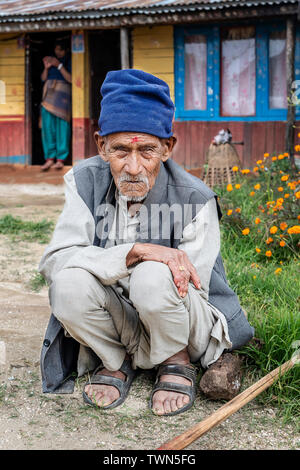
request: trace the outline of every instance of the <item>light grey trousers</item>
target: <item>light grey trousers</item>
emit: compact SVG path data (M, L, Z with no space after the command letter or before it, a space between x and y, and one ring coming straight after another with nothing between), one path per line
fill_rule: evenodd
M81 268L69 268L61 270L56 276L50 288L49 295L52 312L63 325L66 331L82 345L87 346L100 358L107 369L114 371L119 369L127 352L132 356L133 368L151 369L187 346L192 363L200 360L204 368L219 358L223 351L231 346L225 317L207 302L206 298L190 284L188 293L183 299L179 295L170 270L164 263L149 261L139 264L134 268L129 278L129 299L118 293L116 286L105 286L93 275Z

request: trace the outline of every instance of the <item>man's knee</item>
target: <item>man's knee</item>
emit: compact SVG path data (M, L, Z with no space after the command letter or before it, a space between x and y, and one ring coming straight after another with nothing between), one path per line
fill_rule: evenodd
M149 312L153 314L157 312L158 313L168 308L168 306L172 307L175 303L180 302L180 298L173 280L172 274L168 266L163 263L151 261L147 261L139 264L134 270L131 275L130 282L130 298L133 303L140 314Z
M52 312L61 323L75 322L82 319L85 314L96 306L100 307L104 305L106 300L105 290L95 278L92 274L85 270L80 268L69 268L61 270L57 273L50 287L49 296Z

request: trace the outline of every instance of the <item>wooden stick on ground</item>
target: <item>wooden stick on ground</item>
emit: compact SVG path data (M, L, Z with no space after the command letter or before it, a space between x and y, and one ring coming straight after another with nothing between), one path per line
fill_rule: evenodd
M178 450L186 448L191 443L216 426L222 422L257 396L274 383L276 379L283 375L287 371L292 368L295 363L299 361L300 357L297 355L269 373L257 382L238 395L202 421L180 435L158 448L157 450Z

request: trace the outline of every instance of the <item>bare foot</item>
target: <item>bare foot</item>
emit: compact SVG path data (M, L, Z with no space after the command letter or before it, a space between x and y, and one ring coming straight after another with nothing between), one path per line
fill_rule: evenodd
M109 385L99 384L92 384L85 387L85 392L92 401L100 407L108 406L119 398L120 394L117 388L113 386ZM107 376L115 377L120 379L124 381L126 379L126 375L119 371L110 371L105 368L101 370L96 374Z
M190 399L189 396L183 393L162 390L154 393L152 400L153 405L152 410L156 415L164 415L164 414L176 411L189 403ZM186 348L185 349L174 355L162 363L165 364L175 364L190 365L190 359L188 354ZM191 382L190 380L180 376L172 375L163 375L158 379L162 382L171 382L190 386Z
M57 162L53 165L53 169L58 170L62 169L64 168L64 164L62 160L57 160Z
M54 161L50 159L47 159L44 165L41 166L41 171L48 171L53 165L54 167Z

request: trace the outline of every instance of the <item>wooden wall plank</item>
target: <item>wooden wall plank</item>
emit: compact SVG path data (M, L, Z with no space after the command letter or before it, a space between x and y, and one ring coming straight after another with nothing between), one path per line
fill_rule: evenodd
M153 57L153 48L137 48L135 51L135 58L137 59L141 59L149 57ZM155 51L155 56L161 58L168 58L173 57L173 53L172 48L156 48Z
M133 41L133 67L155 75L168 83L172 100L174 101L174 56L173 33L173 26L158 26L156 27L137 27L133 29L132 37Z
M256 161L262 159L264 152L280 154L284 152L285 122L236 122L190 121L176 121L174 124L174 134L177 138L177 143L172 155L175 161L186 168L198 168L203 166L206 157L206 153L213 138L222 128L231 130L233 137L233 141L243 141L245 145L234 145L241 161L242 167L251 169L256 165ZM295 144L299 142L299 138L295 134Z
M25 111L25 51L24 47L19 44L17 38L14 38L10 35L5 34L0 36L0 80L5 84L1 87L0 116L17 115L24 115ZM10 133L9 138L6 142L6 146L11 138L12 139L11 143L12 149L14 145L14 136ZM12 40L7 41L8 37ZM24 138L24 131L23 133L23 137L18 138Z
M0 120L0 164L2 157L4 159L11 156L25 156L24 133L24 116L2 116Z

